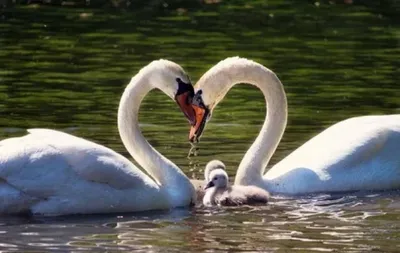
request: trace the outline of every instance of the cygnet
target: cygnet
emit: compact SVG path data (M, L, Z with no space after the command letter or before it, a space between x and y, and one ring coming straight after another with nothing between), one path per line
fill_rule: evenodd
M227 173L226 173L224 164L221 161L215 160L208 162L205 172L205 177L207 184L204 188L206 192L203 198L203 204L206 206L220 205L225 206L250 205L263 204L267 204L269 197L269 193L263 189L255 186L245 186L237 185L229 186L229 179Z
M204 172L204 180L200 180L192 179L190 180L192 184L195 188L197 197L197 201L195 202L202 203L205 193L205 185L208 183L209 179L209 175L211 171L219 168L225 170L225 164L218 160L212 160L207 164L205 169Z

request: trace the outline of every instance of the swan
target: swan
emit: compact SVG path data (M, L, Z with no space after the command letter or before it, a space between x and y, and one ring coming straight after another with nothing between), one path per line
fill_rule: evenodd
M11 214L24 213L55 216L56 215L83 214L142 211L157 209L165 209L188 206L195 200L194 189L188 178L177 166L154 149L145 139L140 130L138 119L140 103L150 90L158 88L176 101L189 120L194 120L194 114L189 102L194 92L188 76L180 66L167 60L158 60L152 62L140 70L131 80L124 91L120 101L118 112L118 129L122 142L131 155L151 176L146 175L125 157L108 148L87 140L65 133L49 129L29 129L26 136L5 139L0 142L0 214Z
M234 181L234 185L256 185L272 193L290 194L294 195L324 192L336 192L384 190L400 188L400 115L380 115L355 117L342 121L331 126L305 143L271 168L264 174L265 169L271 157L275 151L282 137L287 121L287 103L283 85L275 74L270 70L262 65L247 59L236 57L231 57L220 62L201 77L195 86L197 90L192 102L197 118L189 133L189 140L196 143L201 135L207 120L215 107L224 97L229 90L237 83L247 83L257 86L265 96L267 111L265 121L257 137L241 161Z
M208 168L206 176L207 185L205 187L206 192L203 198L203 206L210 206L217 205L226 206L249 205L262 204L267 204L269 197L269 193L263 189L255 186L247 186L237 185L229 186L229 178L225 170L225 165L221 161L217 160L212 160L207 164L206 168Z

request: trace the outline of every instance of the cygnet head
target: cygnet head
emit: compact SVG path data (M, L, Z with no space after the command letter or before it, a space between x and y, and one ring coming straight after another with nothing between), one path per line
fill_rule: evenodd
M224 163L219 160L210 160L212 161L208 162L205 168L204 175L205 181L208 183L210 180L210 173L215 170L218 169L226 170L226 165L225 167Z
M227 187L228 185L229 179L227 174L225 170L221 169L214 169L214 170L210 172L209 177L209 182L208 180L206 187L205 185L205 190L209 188L214 187L218 189L223 189Z

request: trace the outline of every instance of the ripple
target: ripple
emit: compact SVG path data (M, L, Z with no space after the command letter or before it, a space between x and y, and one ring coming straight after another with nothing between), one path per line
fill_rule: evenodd
M4 243L0 243L0 247L10 248L14 248L19 247L17 245Z

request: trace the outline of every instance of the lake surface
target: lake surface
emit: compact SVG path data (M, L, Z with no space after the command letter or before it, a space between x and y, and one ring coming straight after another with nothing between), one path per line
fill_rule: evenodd
M164 58L177 62L189 73L194 83L206 71L220 60L237 55L254 60L273 70L284 84L289 106L288 128L270 164L273 165L307 140L335 122L354 116L400 113L400 60L400 26L398 20L400 5L398 1L339 1L209 1L205 4L180 1L149 1L136 4L113 0L114 6L97 4L82 5L83 1L57 2L52 5L36 4L0 7L0 135L0 139L24 134L27 128L42 127L58 129L105 145L128 157L117 132L116 121L118 103L124 87L139 69L155 59ZM318 195L295 198L275 195L268 206L258 207L177 209L171 211L121 214L73 216L52 218L34 217L0 217L0 251L63 251L116 251L133 250L149 252L165 251L215 251L314 252L398 252L400 242L400 193L390 192ZM253 86L243 84L235 87L215 110L199 145L198 156L187 158L190 146L187 140L189 126L176 104L159 91L151 92L144 102L139 117L144 135L154 147L178 165L190 178L202 178L204 165L211 159L219 159L225 162L232 180L242 156L256 136L264 120L265 108L263 95Z

